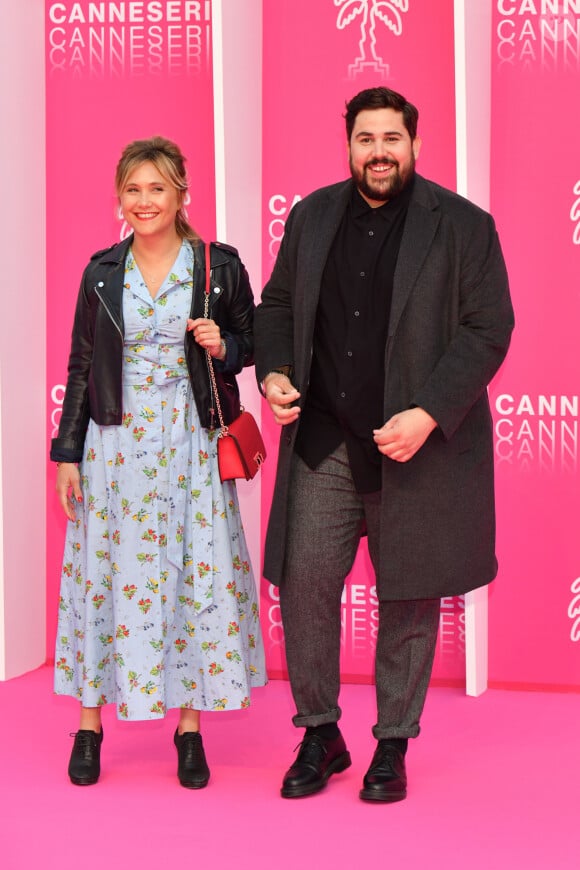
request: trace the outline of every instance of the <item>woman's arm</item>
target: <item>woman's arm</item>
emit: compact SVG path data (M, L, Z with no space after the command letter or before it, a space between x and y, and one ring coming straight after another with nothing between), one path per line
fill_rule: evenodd
M52 441L50 456L51 460L69 463L74 463L81 460L89 419L88 381L93 351L93 325L87 291L86 271L85 271L77 299L68 365L68 374L58 434Z

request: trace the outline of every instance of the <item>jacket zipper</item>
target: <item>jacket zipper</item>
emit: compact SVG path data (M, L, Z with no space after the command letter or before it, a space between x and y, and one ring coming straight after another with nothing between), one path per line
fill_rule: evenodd
M108 306L104 300L97 287L94 287L95 292L102 304L107 313L120 335L122 339L124 338L123 333L119 325L113 316Z

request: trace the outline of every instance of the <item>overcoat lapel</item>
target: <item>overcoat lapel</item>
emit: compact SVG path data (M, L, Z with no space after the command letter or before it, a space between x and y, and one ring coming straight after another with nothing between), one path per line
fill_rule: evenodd
M409 206L394 277L393 294L389 324L389 337L393 336L396 332L399 321L413 287L423 266L439 224L440 213L438 200L421 177L417 175L413 194Z

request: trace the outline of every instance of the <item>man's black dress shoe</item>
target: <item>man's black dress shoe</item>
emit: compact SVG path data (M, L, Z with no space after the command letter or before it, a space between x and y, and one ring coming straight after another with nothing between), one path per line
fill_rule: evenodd
M181 785L187 788L196 789L204 788L208 783L210 776L210 771L206 759L200 732L186 732L180 735L177 728L174 737L174 742L178 752L178 778Z
M281 790L281 795L286 798L300 797L313 794L323 789L331 775L346 770L351 764L351 758L342 735L332 740L326 740L318 735L307 735L300 744L300 750L295 762L285 774Z
M76 785L89 785L97 783L100 773L100 751L103 738L103 729L98 733L91 730L80 730L74 734L74 743L68 767L68 772L71 782Z
M388 802L393 802L405 799L407 794L407 782L404 752L399 749L387 740L379 740L378 745L368 770L363 781L363 788L360 792L360 798L367 801Z

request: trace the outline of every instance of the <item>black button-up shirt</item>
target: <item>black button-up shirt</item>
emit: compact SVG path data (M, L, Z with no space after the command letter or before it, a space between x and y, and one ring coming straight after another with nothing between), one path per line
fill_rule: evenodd
M370 207L354 186L346 211L330 251L323 275L315 327L310 384L302 413L296 445L297 453L313 469L341 443L345 441L355 485L359 492L372 492L381 489L381 456L372 438L372 430L384 425L383 412L385 352L395 269L412 187L412 181L399 196L377 208Z

